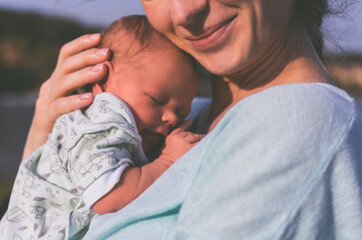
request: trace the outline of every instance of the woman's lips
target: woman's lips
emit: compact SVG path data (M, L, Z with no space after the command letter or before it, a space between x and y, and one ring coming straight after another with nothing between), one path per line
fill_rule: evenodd
M185 38L196 48L202 50L204 50L212 48L217 45L219 41L218 40L222 39L223 36L226 31L235 18L236 16L233 17L217 25L211 27L206 30L201 34L197 36L187 37Z

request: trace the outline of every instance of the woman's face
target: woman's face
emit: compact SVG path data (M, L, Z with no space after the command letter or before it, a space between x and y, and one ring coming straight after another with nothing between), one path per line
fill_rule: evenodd
M179 47L192 55L206 68L214 74L225 76L244 71L258 62L260 58L269 54L276 46L282 37L288 23L290 17L293 1L289 0L141 0L150 22L157 30L164 34L174 43Z

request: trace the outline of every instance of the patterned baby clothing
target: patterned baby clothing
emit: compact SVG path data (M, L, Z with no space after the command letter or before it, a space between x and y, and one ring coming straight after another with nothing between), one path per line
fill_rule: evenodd
M0 239L81 239L87 231L91 218L95 215L91 208L93 204L110 191L119 180L124 169L131 166L141 166L148 163L141 146L141 140L131 111L123 101L109 93L103 93L95 96L94 103L85 110L79 110L61 116L57 120L46 144L41 147L22 163L18 171L8 209L0 223Z

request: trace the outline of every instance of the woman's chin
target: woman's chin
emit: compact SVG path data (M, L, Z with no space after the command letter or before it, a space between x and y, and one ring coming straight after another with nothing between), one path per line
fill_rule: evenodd
M240 71L240 70L242 63L240 62L231 61L233 60L231 59L222 60L218 59L215 61L209 61L205 63L201 63L209 72L215 75L224 76L228 76L233 74L236 72Z

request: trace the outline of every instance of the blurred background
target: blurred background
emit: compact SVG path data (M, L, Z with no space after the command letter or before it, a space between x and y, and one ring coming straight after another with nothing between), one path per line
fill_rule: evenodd
M31 0L0 0L0 138L0 218L6 208L7 202L21 157L27 133L32 117L39 87L51 74L55 66L59 50L63 44L83 34L99 32L113 21L125 15L144 13L139 0ZM362 1L357 2L339 14L326 18L324 28L325 36L325 62L328 69L339 85L355 97L362 110ZM208 97L210 89L205 72L202 72L203 79L198 95Z

